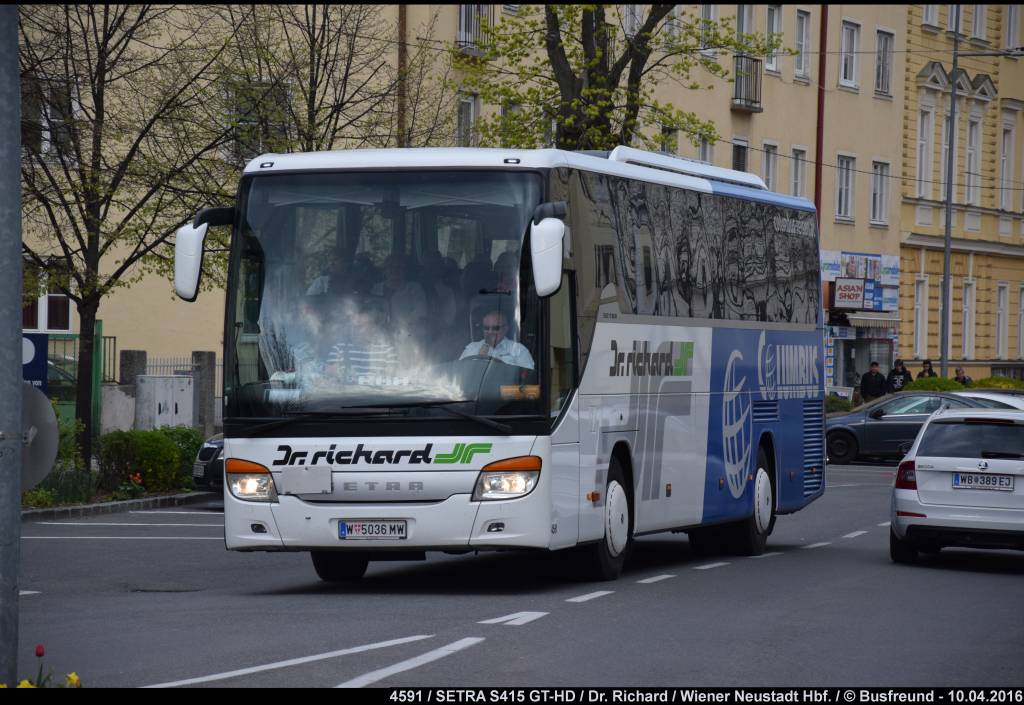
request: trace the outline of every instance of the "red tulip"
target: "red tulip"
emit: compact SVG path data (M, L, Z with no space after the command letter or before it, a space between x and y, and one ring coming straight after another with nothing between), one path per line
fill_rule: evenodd
M35 654L37 658L43 658L45 654L45 650L43 644L37 644L35 650Z

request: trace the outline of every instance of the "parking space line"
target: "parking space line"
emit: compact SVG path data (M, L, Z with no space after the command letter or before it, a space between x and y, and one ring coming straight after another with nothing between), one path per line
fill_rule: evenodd
M615 591L597 591L594 592L571 598L565 600L566 602L575 603L582 603L608 595L613 594Z
M751 556L751 558L759 559L782 555L782 552L774 551L776 552L769 552L754 556Z
M700 566L695 566L694 569L697 570L708 570L716 568L730 565L730 562L717 562L715 563L707 564Z
M805 545L800 548L804 549L812 549L826 546L831 545L831 542L820 542L806 545Z
M852 539L858 537L867 533L867 531L860 530L862 531L855 531L845 535L841 538L848 539Z
M223 515L224 511L182 511L160 510L134 510L127 512L130 514L156 514L179 515Z
M373 671L340 684L336 688L357 688L375 683L389 676L416 668L448 656L483 642L485 639L481 637L468 637L442 647L388 667Z
M25 590L23 591L19 591L19 596L29 596L42 594L38 591L29 591Z
M225 524L201 524L179 523L143 523L89 522L37 522L37 525L64 526L78 526L133 527L145 527L149 526L156 527L211 527L222 528Z
M434 635L418 635L409 637L401 638L304 657L216 674L196 678L145 686L147 688L169 688L228 679L240 676L314 662L413 642L431 638Z
M891 525L891 521L888 521L877 524L877 526L882 527L887 527Z
M639 583L642 584L652 584L658 582L676 577L675 575L664 574L666 575L660 575L636 581Z

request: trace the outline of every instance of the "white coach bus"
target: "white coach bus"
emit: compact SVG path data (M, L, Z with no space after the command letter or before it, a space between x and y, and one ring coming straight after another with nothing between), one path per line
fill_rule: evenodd
M490 149L406 149L263 155L246 166L234 206L204 210L176 234L176 291L185 300L195 300L207 227L232 227L224 337L225 541L231 551L310 551L316 571L326 582L358 579L371 561L420 558L428 551L575 548L595 578L618 577L635 536L684 530L696 551L761 553L778 514L796 512L824 491L822 327L818 238L812 203L769 192L757 176L620 146L609 153Z

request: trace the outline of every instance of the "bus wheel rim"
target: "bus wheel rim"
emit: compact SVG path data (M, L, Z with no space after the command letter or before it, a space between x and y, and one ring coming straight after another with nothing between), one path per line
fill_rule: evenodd
M767 533L770 525L772 513L772 493L770 479L765 469L759 468L757 472L755 487L755 519L759 533L763 534Z
M628 540L629 524L629 512L628 499L624 490L618 482L614 481L609 485L606 509L606 538L609 551L613 557L619 556L625 549Z

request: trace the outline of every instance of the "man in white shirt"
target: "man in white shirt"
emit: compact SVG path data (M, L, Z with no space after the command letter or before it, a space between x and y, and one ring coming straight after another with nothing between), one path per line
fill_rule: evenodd
M507 330L507 323L503 314L498 311L492 311L483 317L483 326L484 340L472 342L462 352L460 359L476 356L487 356L496 358L502 362L532 370L534 369L534 361L526 347L505 337Z

